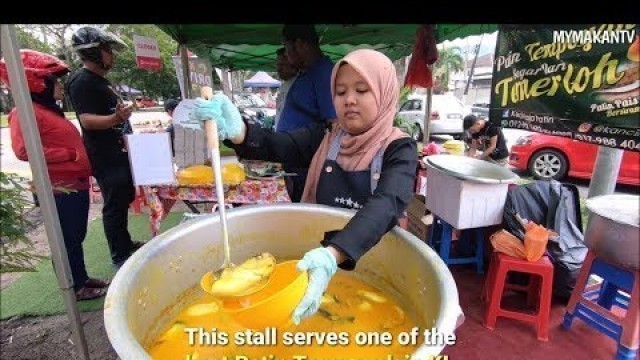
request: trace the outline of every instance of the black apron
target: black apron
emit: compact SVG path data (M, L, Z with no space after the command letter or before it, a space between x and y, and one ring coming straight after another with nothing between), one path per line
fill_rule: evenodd
M345 171L338 164L336 160L339 152L341 139L345 132L340 130L332 142L322 169L318 182L316 193L316 203L331 206L357 210L362 208L377 186L381 171L384 149L380 149L373 159L369 170L355 171Z

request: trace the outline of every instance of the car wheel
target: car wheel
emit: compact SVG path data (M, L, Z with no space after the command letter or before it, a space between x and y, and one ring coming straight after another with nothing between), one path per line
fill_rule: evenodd
M414 124L415 130L413 134L413 139L419 142L423 141L424 134L423 133L422 129L418 123Z
M452 134L453 138L456 140L463 140L464 133L463 135L463 133L460 133L456 134Z
M560 180L566 176L569 168L566 156L560 152L555 150L541 150L534 154L529 162L529 171L537 180Z

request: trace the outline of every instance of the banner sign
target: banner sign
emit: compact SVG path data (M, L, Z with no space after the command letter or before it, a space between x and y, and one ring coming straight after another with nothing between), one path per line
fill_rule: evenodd
M625 150L640 151L640 35L637 24L617 24L571 25L504 25L499 32L493 73L490 120L503 128L517 128Z
M157 41L157 39L135 35L134 34L133 39L135 50L137 67L143 69L154 71L159 71L162 67L162 61Z
M203 86L213 87L212 67L209 61L205 59L196 57L190 57L189 60L191 91L192 98L197 98L200 94L200 87ZM184 88L184 82L181 61L180 57L176 56L173 56L173 60L183 100L186 99Z

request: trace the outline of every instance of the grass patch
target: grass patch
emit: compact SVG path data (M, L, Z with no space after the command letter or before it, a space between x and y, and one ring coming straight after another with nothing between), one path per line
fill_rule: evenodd
M15 316L39 316L59 314L64 314L66 310L53 269L51 259L46 259L37 265L35 272L26 273L14 283L2 291L0 306L0 319L5 319ZM86 265L89 275L93 277L111 277L116 273L112 266L106 239L103 230L102 219L98 218L89 224L87 235L83 244ZM147 240L151 238L149 227L149 215L129 215L129 230L134 240ZM103 308L104 298L94 300L78 302L79 311L95 311ZM178 224L182 217L182 213L171 213L166 220L162 222L162 232Z

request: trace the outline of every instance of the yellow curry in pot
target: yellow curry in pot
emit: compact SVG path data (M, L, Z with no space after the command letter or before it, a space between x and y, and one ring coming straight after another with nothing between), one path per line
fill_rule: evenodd
M190 360L223 359L241 359L243 355L252 360L307 359L349 358L358 359L383 359L390 355L399 360L414 352L418 345L399 345L398 333L407 332L417 326L399 305L392 298L376 288L345 273L338 272L333 278L323 297L320 309L314 316L303 320L299 325L292 325L284 328L248 329L234 321L233 317L219 308L213 295L205 294L181 311L146 349L153 359Z

